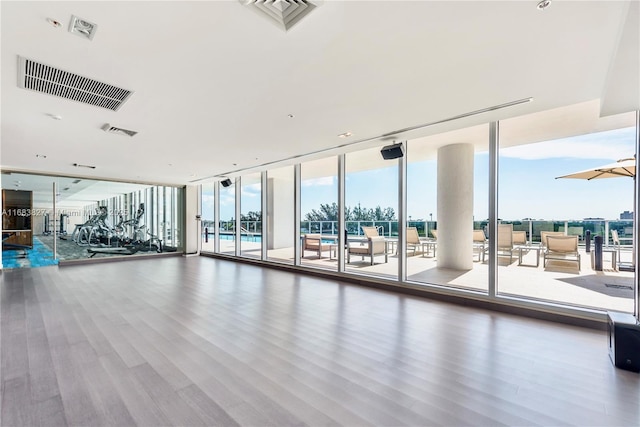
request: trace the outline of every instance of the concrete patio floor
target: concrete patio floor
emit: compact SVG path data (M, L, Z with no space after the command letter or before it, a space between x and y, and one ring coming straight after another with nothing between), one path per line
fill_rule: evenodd
M603 271L597 271L592 268L590 254L580 247L581 265L579 271L576 262L556 261L548 261L547 266L543 267L542 255L536 268L536 251L523 252L523 263L519 266L517 251L510 262L508 257L498 256L498 293L502 294L582 307L628 312L633 312L634 284L634 272L614 270L611 263L610 254L606 254L603 263ZM437 257L423 256L419 253L407 258L407 282L419 284L432 284L485 292L488 288L489 268L487 262L474 261L472 270L465 271L437 268ZM374 266L366 256L363 262L358 256L345 266L346 272L394 279L397 278L398 260L396 255L390 253L385 264L383 256L376 256ZM312 268L318 268L336 271L338 262L335 258L331 259L329 252L324 252L320 258L310 252L306 252L306 256L302 260L302 265ZM268 251L268 259L277 262L293 263L293 247ZM260 258L260 243L242 242L242 256ZM233 241L225 241L221 246L221 252L233 253ZM631 262L631 252L622 251L621 261ZM213 252L213 242L203 244L203 251Z

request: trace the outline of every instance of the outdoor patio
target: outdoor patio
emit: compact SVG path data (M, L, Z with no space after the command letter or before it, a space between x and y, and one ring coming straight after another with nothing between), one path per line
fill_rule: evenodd
M633 312L633 294L634 274L630 271L618 271L612 267L611 253L605 253L603 259L603 271L596 271L591 266L591 253L586 253L583 245L578 248L581 256L580 271L575 262L550 260L545 268L541 254L538 267L536 264L536 250L523 251L522 265L519 265L517 250L511 260L506 256L498 256L498 293L577 306L628 312ZM437 257L426 256L419 253L407 258L407 271L408 281L417 284L424 283L486 292L488 286L489 268L487 263L478 261L476 256L472 270L460 271L437 267ZM362 260L358 257L352 258L352 262L345 266L347 272L394 279L397 275L398 266L396 254L388 253L388 262L384 263L384 257L376 257L374 265L370 264L369 257ZM304 267L337 270L337 259L326 250L320 257L307 251L301 262ZM293 258L293 247L267 251L269 261L292 263ZM260 258L260 243L242 241L242 256ZM221 252L233 253L233 241L221 241ZM631 250L622 250L620 262L631 262ZM213 241L203 244L202 251L213 252Z

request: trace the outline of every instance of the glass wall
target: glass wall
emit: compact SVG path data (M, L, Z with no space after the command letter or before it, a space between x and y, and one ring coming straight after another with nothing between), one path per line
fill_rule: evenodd
M240 244L242 256L261 259L262 237L262 218L261 197L262 191L261 174L259 173L244 175L241 179L241 216L240 220L241 234Z
M301 263L305 266L337 270L337 242L338 224L337 183L337 157L328 158L301 163L301 222L300 226L301 242Z
M529 298L574 306L632 312L634 303L634 280L631 239L633 230L634 180L631 176L598 173L597 169L629 157L635 171L635 114L629 114L609 118L609 124L596 126L591 114L576 114L569 123L582 122L581 134L567 136L567 128L558 124L560 118L566 119L572 112L568 107L555 110L504 120L500 124L499 177L499 240L497 289L499 294ZM603 252L596 263L595 240L602 241ZM556 124L552 129L547 126L551 122Z
M214 252L215 230L215 187L218 183L206 183L202 185L201 194L201 215L202 219L201 221L202 233L202 252Z
M289 166L267 171L267 181L265 190L267 194L267 210L264 219L268 231L267 252L267 257L270 261L287 263L292 264L294 260L294 251L295 239L294 235L295 225L294 219L295 205L294 166Z
M344 273L394 279L405 270L407 285L427 285L474 293L488 299L517 298L524 302L551 303L560 310L581 309L633 312L637 287L634 240L635 113L599 118L598 102L589 102L495 122L497 151L490 150L489 123L407 140L404 161L383 159L377 146L344 154L345 224L339 225L337 156L300 163L300 201L296 207L295 165L268 170L264 188L260 188L258 173L241 177L241 256L259 257L261 241L265 240L268 261L295 264L294 245L300 245L300 266L338 271L338 257L344 254ZM206 194L212 199L214 190L203 187L203 214L207 220L218 220L221 228L221 252L235 254L235 186L220 189L220 218L205 215ZM629 171L592 178L581 173L610 164ZM406 219L405 260L398 259L398 233L400 221ZM401 219L399 184L402 167L406 167L406 208ZM258 201L264 190L267 208L262 217ZM490 196L495 196L497 211L490 217ZM345 236L345 247L338 247L340 232ZM300 212L300 224L294 224L297 208ZM300 240L296 242L295 227L300 227ZM245 240L251 232L257 241ZM372 241L380 242L374 250Z
M482 125L408 141L407 158L407 281L469 289L475 291L488 292L488 246L485 233L488 220L488 162L488 125Z
M10 249L17 249L13 262L11 252L3 252L3 268L30 267L52 264L58 261L79 260L91 258L124 257L181 251L184 243L181 239L181 218L184 202L182 188L59 177L3 172L2 179L3 189L14 192L13 187L30 196L32 203L29 213L30 239ZM3 214L3 238L15 232L6 228ZM8 239L8 245L3 243L3 249L9 250L12 242ZM55 182L57 188L54 195L52 186Z
M397 245L398 237L398 159L385 160L381 155L379 146L371 149L346 154L345 207L345 220L347 239L345 270L350 272L394 278L398 277Z
M235 232L236 223L235 219L236 215L235 211L236 185L235 180L229 187L220 186L219 207L219 249L220 253L229 254L235 254L235 243L236 245Z

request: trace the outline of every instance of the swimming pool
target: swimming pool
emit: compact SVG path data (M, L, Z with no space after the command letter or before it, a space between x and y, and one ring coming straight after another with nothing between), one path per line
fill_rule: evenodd
M248 242L261 243L261 238L262 238L261 234L244 234L244 232L241 236L241 241ZM235 235L230 233L229 234L221 233L220 236L220 240L231 241L235 240ZM322 244L334 244L338 242L334 239L322 239ZM214 237L214 233L209 233L208 240L213 242Z

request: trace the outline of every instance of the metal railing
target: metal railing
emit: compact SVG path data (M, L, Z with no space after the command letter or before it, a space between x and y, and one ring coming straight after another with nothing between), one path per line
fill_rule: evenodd
M590 231L591 237L603 236L605 245L611 243L611 231L616 230L620 237L632 237L633 231L633 220L618 220L596 219L574 220L513 220L503 219L500 223L513 224L513 229L517 231L526 231L528 240L534 242L540 241L542 231L562 231L569 235L578 235L582 242L584 238L586 231ZM362 226L373 226L378 228L380 235L387 237L398 237L398 221L346 221L345 226L349 236L362 236ZM337 235L339 229L337 221L301 221L300 230L302 234L311 233ZM416 228L420 237L431 237L430 231L437 229L437 221L408 221L407 226ZM262 221L241 221L241 231L250 234L262 234ZM235 221L220 221L220 229L221 233L235 232ZM488 220L474 221L473 228L487 230ZM208 233L213 235L214 221L205 219L202 224L208 224Z

